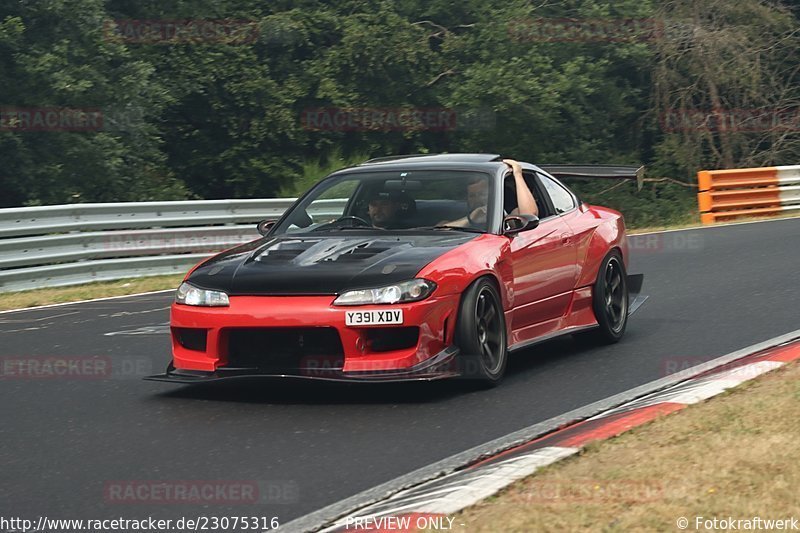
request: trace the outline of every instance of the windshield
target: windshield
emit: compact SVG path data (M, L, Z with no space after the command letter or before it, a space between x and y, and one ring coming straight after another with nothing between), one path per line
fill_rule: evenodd
M288 233L361 231L378 232L426 229L440 231L462 231L485 232L492 218L490 176L481 172L438 170L407 171L354 172L328 178L315 187L310 194L293 206L288 214L274 230L273 235Z

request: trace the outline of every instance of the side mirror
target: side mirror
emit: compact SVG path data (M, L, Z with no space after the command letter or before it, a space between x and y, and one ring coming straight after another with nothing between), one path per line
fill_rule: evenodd
M263 236L267 234L276 223L276 220L263 220L258 222L256 227L259 233Z
M503 233L506 235L513 235L522 231L534 229L539 226L539 217L532 215L507 215L503 221Z

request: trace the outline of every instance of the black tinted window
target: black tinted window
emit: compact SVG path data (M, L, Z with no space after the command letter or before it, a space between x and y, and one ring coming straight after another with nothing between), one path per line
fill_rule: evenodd
M551 200L557 214L568 211L575 207L574 197L562 186L548 177L540 174L540 177L545 189Z

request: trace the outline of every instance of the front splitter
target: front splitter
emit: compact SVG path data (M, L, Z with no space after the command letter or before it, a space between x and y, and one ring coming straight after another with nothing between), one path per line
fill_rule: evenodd
M176 369L171 362L164 373L145 377L146 380L185 384L196 384L243 378L287 379L340 382L391 382L430 381L456 377L460 375L456 367L455 360L459 352L457 348L451 346L429 359L407 369L381 371L377 372L344 372L338 369L294 369L284 372L267 371L257 368L241 368L221 367L213 371L204 371Z

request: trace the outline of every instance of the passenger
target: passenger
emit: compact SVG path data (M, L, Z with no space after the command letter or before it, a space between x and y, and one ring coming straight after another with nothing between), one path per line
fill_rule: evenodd
M489 182L487 178L476 177L470 179L467 183L467 204L469 212L467 216L449 222L444 221L439 224L463 227L485 226L488 206L489 192ZM524 179L521 167L517 161L510 159L506 159L502 161L512 169L515 185L517 201L517 207L505 215L527 215L538 216L538 207L535 199Z

